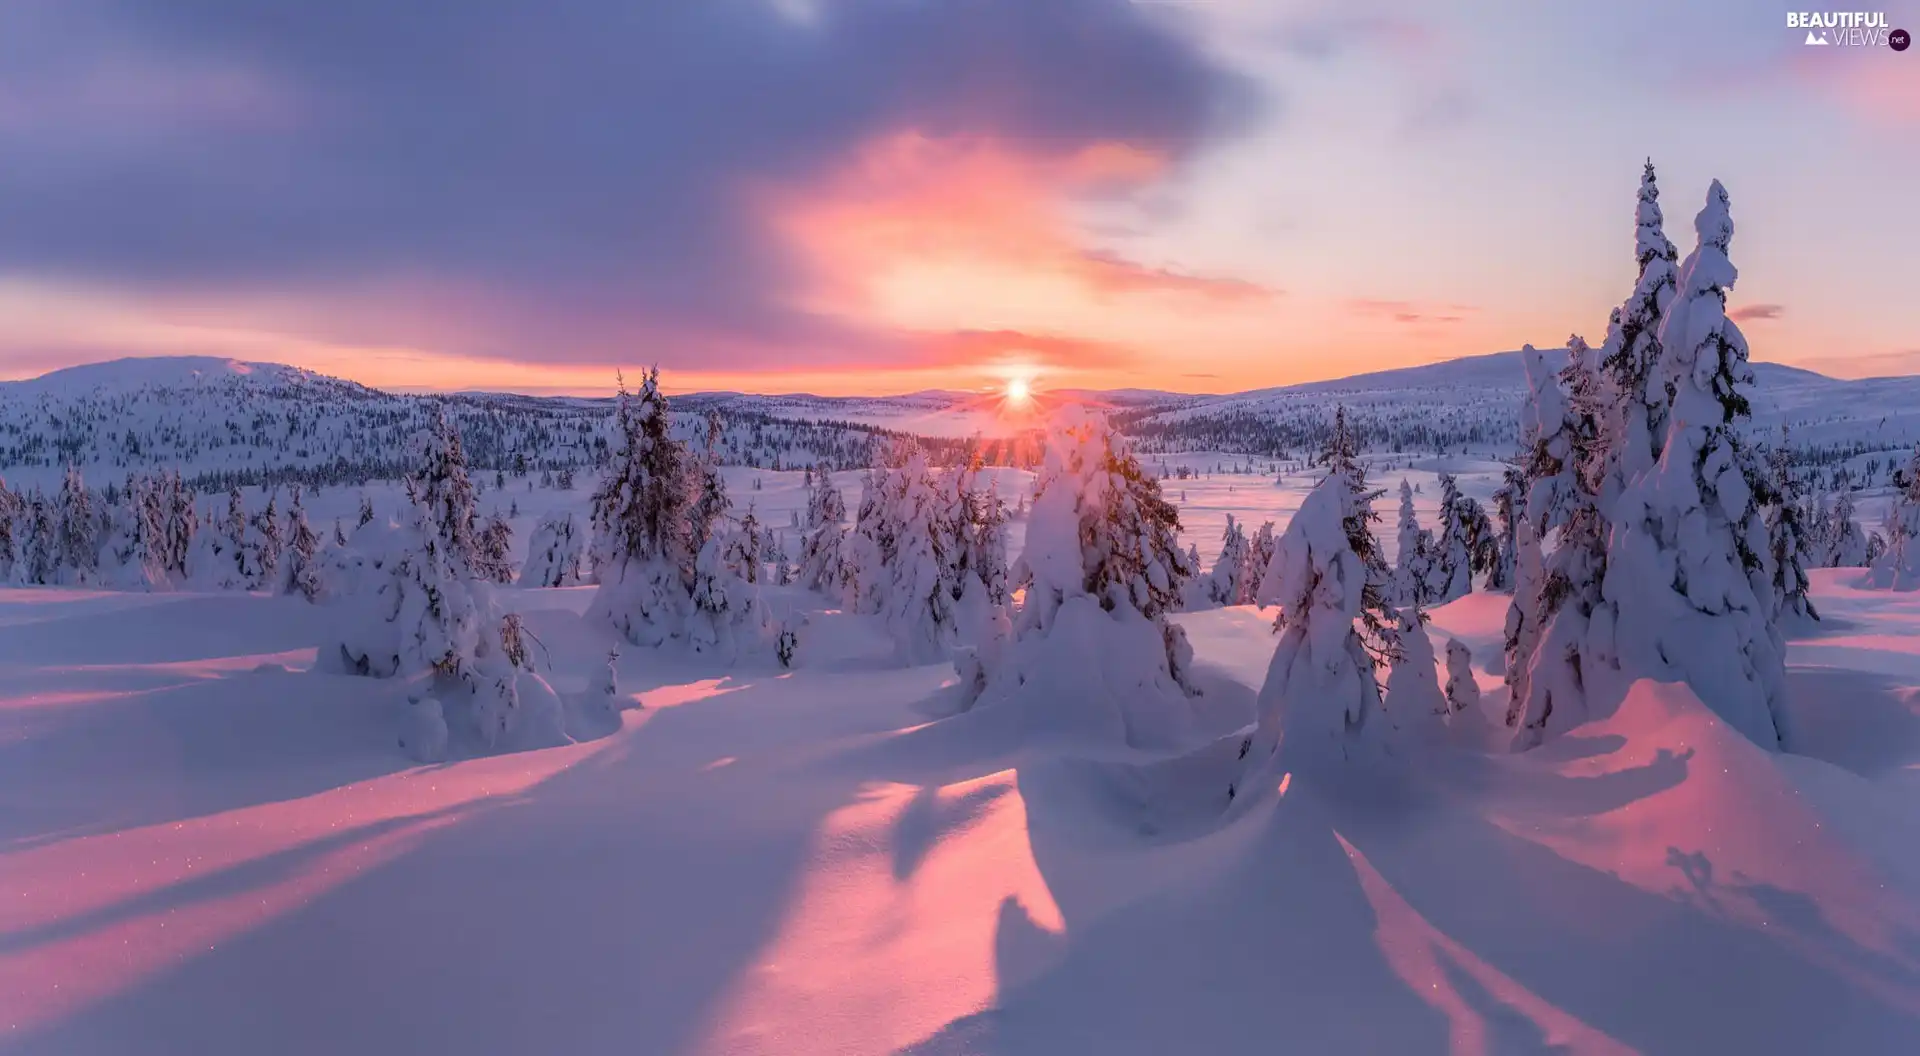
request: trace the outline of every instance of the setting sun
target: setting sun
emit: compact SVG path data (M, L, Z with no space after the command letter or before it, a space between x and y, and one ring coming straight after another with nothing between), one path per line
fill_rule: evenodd
M1031 397L1030 385L1027 379L1015 377L1007 382L1006 394L1009 402L1017 404L1027 402Z

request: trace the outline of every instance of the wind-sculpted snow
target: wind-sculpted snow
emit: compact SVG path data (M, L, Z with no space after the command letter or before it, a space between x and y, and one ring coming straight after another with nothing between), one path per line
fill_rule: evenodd
M1432 746L1395 774L1278 772L1229 818L1220 785L1238 736L1179 758L1092 759L1028 741L990 709L929 722L924 706L949 690L951 666L899 667L882 621L813 607L809 668L740 674L693 656L620 648L613 717L574 744L415 768L390 740L402 686L307 671L325 611L292 597L0 590L0 977L0 1046L20 1055L626 1052L786 1056L1236 1052L1907 1053L1920 1027L1920 806L1910 774L1920 759L1920 617L1910 596L1850 587L1859 570L1820 570L1813 595L1831 622L1792 644L1790 677L1811 757L1761 751L1678 684L1636 683L1613 713L1519 756ZM549 649L538 662L570 713L607 694L613 634L580 618L591 589L500 589ZM1182 615L1213 702L1248 708L1274 646L1270 610L1236 607ZM1499 606L1477 593L1433 611L1433 643L1462 640L1497 724Z

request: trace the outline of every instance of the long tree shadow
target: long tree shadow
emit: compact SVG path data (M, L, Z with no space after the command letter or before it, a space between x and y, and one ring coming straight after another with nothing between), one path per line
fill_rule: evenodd
M1444 1051L1450 1047L1505 1052L1598 1051L1895 1052L1920 1034L1920 980L1913 976L1915 938L1895 935L1895 953L1864 948L1826 922L1807 896L1734 879L1738 897L1770 911L1772 930L1729 917L1713 900L1733 897L1700 856L1673 859L1687 897L1648 891L1509 832L1481 815L1475 796L1527 796L1527 816L1583 817L1615 810L1685 782L1693 751L1661 751L1645 764L1593 778L1534 773L1512 780L1504 759L1440 768L1445 780L1468 779L1447 799L1418 774L1359 789L1303 778L1267 815L1257 811L1213 832L1189 831L1178 844L1127 830L1139 804L1122 794L1103 815L1094 802L1113 788L1059 763L1021 769L1033 855L1065 924L1063 935L1037 928L1016 905L1001 912L995 1000L903 1051L930 1056L1064 1052ZM1571 758L1604 755L1625 743L1606 736L1559 749ZM1135 855L1105 854L1131 834ZM1754 1001L1755 994L1792 995L1791 1000Z
M1000 990L989 1009L957 1020L902 1052L925 1056L1113 1053L1331 1051L1428 1052L1446 1047L1447 1021L1402 981L1384 957L1374 935L1380 923L1328 818L1313 803L1289 801L1243 823L1261 830L1208 874L1181 888L1157 890L1124 905L1103 907L1069 834L1054 827L1075 824L1070 816L1045 820L1048 809L1029 799L1034 852L1067 925L1065 935L1046 942L1020 914L1002 913L997 968Z
M1627 1044L1648 1052L1891 1052L1920 1034L1920 1008L1861 982L1848 965L1888 967L1824 924L1780 919L1764 930L1733 919L1700 892L1722 893L1702 855L1668 855L1689 898L1654 893L1569 859L1466 810L1451 810L1416 827L1357 822L1342 829L1392 887L1433 926L1550 1004ZM1910 972L1879 975L1904 994L1920 996ZM1755 1001L1755 994L1793 995L1791 1000ZM1815 956L1813 946L1838 953Z
M591 757L501 804L429 833L403 852L257 928L14 1042L22 1052L72 1054L135 1051L155 1053L458 1051L468 1053L683 1051L712 1027L717 1008L780 927L824 817L856 799L865 774L814 766L808 736L821 708L795 706L795 686L763 678L686 705L630 713L629 729ZM802 692L851 710L903 712L904 701L855 704L837 675L803 675Z
M1787 697L1793 720L1793 752L1815 757L1870 779L1920 761L1920 691L1907 680L1842 668L1795 664L1787 672Z
M234 672L141 691L103 693L99 698L9 711L4 720L17 731L0 745L0 850L15 850L52 840L126 830L296 798L404 770L415 765L393 742L403 692L396 684L268 670Z

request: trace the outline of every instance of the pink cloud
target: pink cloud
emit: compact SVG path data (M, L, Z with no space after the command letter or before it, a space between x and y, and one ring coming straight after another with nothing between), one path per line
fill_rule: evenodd
M1784 306L1771 303L1758 303L1734 309L1728 313L1729 317L1738 322L1778 320L1784 313Z
M1404 325L1451 325L1463 322L1466 316L1479 310L1476 306L1451 303L1429 303L1399 300L1359 298L1347 301L1348 311L1360 317L1382 319Z

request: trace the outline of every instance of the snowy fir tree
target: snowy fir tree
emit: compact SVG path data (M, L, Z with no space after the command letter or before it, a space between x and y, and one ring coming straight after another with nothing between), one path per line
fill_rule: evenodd
M1435 655L1427 632L1425 614L1413 605L1399 608L1394 637L1395 652L1389 663L1383 702L1385 710L1397 727L1428 739L1436 739L1443 734L1450 710L1437 676Z
M915 457L915 449L902 449L893 455L898 464L871 468L865 476L854 525L843 545L842 576L844 597L852 611L871 614L882 613L890 597L891 571L897 563L899 520L909 479L902 467Z
M561 587L577 585L586 581L583 572L584 542L572 511L562 510L548 513L539 521L530 537L527 561L518 576L521 586L544 587Z
M555 695L530 669L518 616L501 613L488 583L477 575L474 532L474 495L460 438L443 412L425 435L418 461L420 473L406 481L409 501L402 524L369 527L355 534L355 545L379 549L368 559L373 573L355 581L338 611L342 617L334 640L322 647L317 670L408 679L422 686L407 715L401 744L418 759L443 758L454 735L493 748L511 736L518 743L540 744L564 742ZM523 706L522 681L526 680L543 709L530 714Z
M1508 690L1508 708L1505 720L1507 726L1517 729L1522 725L1525 706L1529 696L1528 681L1532 657L1542 628L1538 610L1545 578L1541 548L1531 517L1521 517L1516 530L1515 555L1515 582L1512 600L1505 619L1503 641L1503 677Z
M1895 492L1886 516L1883 533L1884 547L1873 562L1868 580L1873 587L1902 591L1920 589L1920 448L1916 448L1906 468L1895 471L1893 478Z
M1432 574L1430 560L1431 532L1420 527L1414 506L1413 493L1410 483L1403 477L1400 486L1397 537L1397 551L1393 577L1393 602L1403 606L1424 604L1428 599L1428 587Z
M1808 529L1802 515L1802 492L1793 474L1784 427L1780 442L1769 452L1767 486L1764 498L1764 521L1768 542L1766 560L1776 617L1788 615L1804 619L1818 619L1818 614L1808 596L1810 584L1805 568L1817 563L1806 553Z
M99 529L94 496L86 487L77 467L69 466L63 479L59 503L57 565L62 581L78 585L89 585L98 581Z
M939 524L946 537L937 545L944 565L943 580L952 597L952 615L956 644L982 655L986 663L995 660L1011 628L1007 613L1010 574L1006 540L1007 507L994 484L979 488L980 464L977 458L938 479Z
M1226 518L1221 554L1206 580L1206 595L1208 603L1213 606L1229 606L1251 604L1254 584L1249 574L1250 543L1241 524L1230 512Z
M490 516L476 538L477 570L481 577L496 584L508 584L514 582L515 574L512 561L512 527L505 518L496 513Z
M21 570L17 575L21 582L28 585L53 585L60 581L63 543L58 512L52 502L37 491L26 499L22 520L24 527L19 545Z
M1607 463L1601 483L1603 505L1610 508L1627 485L1651 470L1664 442L1667 413L1672 396L1666 376L1655 377L1664 356L1661 323L1677 293L1676 249L1665 235L1654 166L1649 158L1643 171L1635 213L1636 285L1627 299L1615 312L1599 355L1613 404L1606 430Z
M883 517L892 537L891 559L883 563L881 611L900 655L910 662L923 663L943 660L959 642L955 603L963 587L958 575L960 567L950 550L955 534L937 484L933 480L923 452L915 448L905 465L892 471L887 495L890 510Z
M614 421L618 445L592 498L592 564L600 584L588 616L611 624L629 643L656 646L684 632L691 607L691 586L695 555L690 519L689 482L695 470L683 445L671 437L667 401L658 389L657 369L648 371L637 395L621 391Z
M986 671L961 670L975 706L1016 708L1037 732L1142 747L1181 744L1192 726L1191 649L1180 627L1167 621L1194 571L1177 545L1178 513L1105 418L1075 407L1056 413L1029 515L1026 547L1013 569L1013 582L1027 591L1004 652Z
M842 583L842 544L845 537L846 508L840 490L825 469L815 473L809 470L810 486L797 577L802 586L812 590L838 591Z
M1486 575L1485 588L1491 592L1510 592L1514 588L1517 550L1517 522L1524 516L1525 476L1520 466L1509 464L1504 467L1501 486L1492 494L1494 513L1492 517L1494 536L1491 544L1493 553Z
M249 589L262 589L279 592L281 588L281 569L284 546L284 534L278 510L278 494L269 495L267 505L250 520L243 549Z
M792 585L795 580L795 569L783 536L781 541L774 547L772 572L774 584L782 587Z
M1442 491L1438 528L1431 548L1427 596L1436 604L1443 604L1464 596L1471 591L1471 571L1475 507L1470 506L1459 490L1456 478L1450 473L1443 472L1438 476Z
M103 553L102 579L107 586L123 590L152 590L167 586L164 509L161 499L147 478L130 475L114 501L107 505L109 531Z
M26 506L24 497L8 488L4 480L0 478L0 585L19 583L21 549L19 543L22 532L16 527L16 522L22 521Z
M1258 697L1256 731L1240 746L1241 772L1227 790L1230 800L1251 787L1270 787L1279 770L1381 755L1391 733L1378 682L1378 666L1393 664L1401 655L1395 644L1400 617L1384 601L1377 544L1372 537L1374 492L1365 483L1342 409L1337 414L1334 435L1322 460L1327 473L1303 501L1282 535L1268 576L1269 600L1281 606L1285 625ZM1283 735L1289 762L1279 759Z
M1538 595L1526 617L1539 628L1528 649L1510 659L1523 673L1509 707L1516 747L1527 748L1588 718L1588 679L1603 666L1613 667L1613 610L1601 597L1610 529L1600 494L1607 468L1606 420L1610 410L1598 361L1582 337L1571 336L1566 362L1558 374L1558 423L1549 421L1545 409L1535 413L1543 433L1527 508L1540 516L1540 536L1554 532L1554 548L1542 556Z
M1278 544L1278 535L1274 521L1268 520L1263 522L1250 538L1246 579L1249 585L1249 602L1254 604L1260 595L1265 573L1270 566Z
M1443 691L1449 712L1456 715L1466 711L1477 715L1481 702L1481 692L1471 668L1471 651L1465 644L1455 639L1449 639L1446 646L1446 661L1447 679Z
M1764 477L1740 435L1751 409L1746 393L1753 383L1745 339L1724 309L1737 272L1727 255L1733 231L1725 189L1715 180L1694 225L1700 242L1678 271L1675 297L1658 330L1663 357L1653 377L1673 392L1660 459L1628 485L1613 509L1614 533L1603 592L1616 611L1617 654L1625 676L1684 680L1707 706L1755 742L1769 748L1792 744L1784 709L1784 646L1763 568L1769 540L1756 500L1766 491Z
M322 590L319 560L320 540L312 529L307 517L300 488L296 485L291 492L291 503L288 515L287 541L285 555L285 592L299 595L309 601L318 600Z
M176 470L165 478L164 496L165 500L165 560L168 574L177 581L184 582L189 576L188 564L197 536L197 524L194 492L185 485L180 473Z
M1826 567L1862 567L1868 564L1868 537L1858 522L1852 496L1848 491L1843 490L1834 497L1831 516L1831 540L1827 554Z

